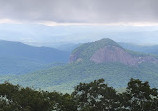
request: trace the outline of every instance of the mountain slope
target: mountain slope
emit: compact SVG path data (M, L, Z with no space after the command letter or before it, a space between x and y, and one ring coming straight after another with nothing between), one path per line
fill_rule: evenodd
M104 39L102 40L90 43L84 44L74 50L70 58L70 63L66 65L53 67L48 69L20 76L16 76L8 77L8 76L0 78L0 81L8 80L13 83L15 84L19 84L25 86L32 86L35 88L41 88L47 90L55 90L63 92L71 92L71 91L75 85L76 85L80 82L87 82L91 81L95 79L104 78L107 83L111 86L118 88L127 87L124 85L126 85L130 78L138 78L142 80L147 80L151 83L152 87L158 87L158 80L157 82L158 76L158 67L157 58L153 57L153 56L141 54L134 52L128 51L124 49L115 42L109 39ZM110 61L98 62L100 63L91 60L91 57L98 51L103 47L107 47L105 46L116 47L125 52L120 54L124 54L123 56L129 55L136 58L145 57L153 58L152 60L150 59L145 58L144 61L146 62L142 62L135 65L131 65L120 62L123 60L112 61L110 58ZM113 49L113 48L110 48L109 51L111 51L118 52L114 50ZM72 60L72 55L77 58ZM111 56L111 53L110 55L106 55L106 57ZM112 53L112 55L114 54L118 54L116 53ZM74 54L78 54L79 55L74 55ZM117 56L121 56L119 55L114 55Z
M1 41L0 42L0 70L0 74L22 74L38 70L42 68L44 68L48 66L47 64L60 63L62 62L63 63L68 61L69 53L67 52L58 50L53 48L43 47L35 47L24 44L19 42Z

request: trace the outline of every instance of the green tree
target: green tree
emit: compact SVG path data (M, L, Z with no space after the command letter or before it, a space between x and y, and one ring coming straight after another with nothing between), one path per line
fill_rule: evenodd
M77 86L76 86L75 90L72 94L72 95L76 102L76 107L77 105L78 110L83 111L115 111L119 105L118 96L116 93L116 92L112 87L108 87L107 84L104 84L104 79L98 79L100 80L96 80L90 83L81 83Z
M75 108L74 102L72 96L68 94L64 94L56 92L52 92L48 93L47 97L48 97L51 103L51 107L53 108L50 108L56 111L76 111L76 106Z
M32 89L27 87L28 88L23 88L18 85L13 85L9 83L5 82L7 83L1 84L0 85L0 94L1 98L5 98L2 100L1 101L1 105L3 108L1 109L5 110L7 106L8 110L10 107L10 111L48 111L50 110L50 106L49 101L47 98L47 97L44 96L44 92L40 91L36 91Z
M129 83L128 82L128 86L127 89L125 93L121 94L122 98L122 105L124 108L125 109L131 111L157 111L158 109L158 94L157 89L153 88L150 88L149 83L147 82L143 82L138 79L131 79Z

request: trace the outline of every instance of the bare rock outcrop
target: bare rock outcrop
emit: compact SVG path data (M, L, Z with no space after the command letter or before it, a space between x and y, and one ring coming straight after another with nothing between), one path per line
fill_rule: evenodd
M142 57L140 56L136 57L138 56L134 56L130 54L125 50L119 47L113 46L106 46L103 48L101 48L94 53L90 59L92 61L96 63L101 63L114 62L118 62L122 63L126 65L136 65L141 63L146 62L158 63L158 59L155 58L150 56L142 56Z

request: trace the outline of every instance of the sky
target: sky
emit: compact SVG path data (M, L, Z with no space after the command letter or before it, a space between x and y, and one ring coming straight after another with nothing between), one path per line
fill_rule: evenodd
M158 44L158 0L0 0L0 39L3 40L20 41L28 44L39 45L48 44L69 43L76 43L94 41L103 38L110 38L119 42L131 42L139 44Z
M48 25L69 25L74 24L78 25L89 24L109 24L116 25L114 24L145 25L153 25L158 24L158 0L0 0L0 23L33 23L40 23Z

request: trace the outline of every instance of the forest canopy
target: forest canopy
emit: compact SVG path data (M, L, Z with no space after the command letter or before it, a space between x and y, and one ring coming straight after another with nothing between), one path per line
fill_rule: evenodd
M128 83L126 90L123 92L117 92L113 87L109 87L108 85L104 83L104 79L94 80L93 82L87 83L81 83L75 87L73 92L70 94L64 94L57 92L50 92L41 90L37 90L27 87L25 88L18 85L14 85L10 83L6 82L2 84L0 84L0 111L157 111L158 109L158 92L156 88L151 88L148 82L144 82L139 80L140 79L134 79L132 78Z

